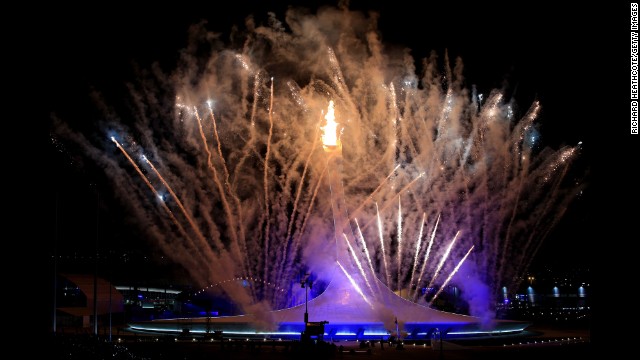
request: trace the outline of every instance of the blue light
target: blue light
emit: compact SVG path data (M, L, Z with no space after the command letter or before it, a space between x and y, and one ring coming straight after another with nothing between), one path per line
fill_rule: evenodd
M530 302L533 303L535 302L535 295L534 290L530 285L527 289L527 291L529 299Z
M585 297L586 295L585 290L583 286L580 286L578 290L578 296L581 297Z

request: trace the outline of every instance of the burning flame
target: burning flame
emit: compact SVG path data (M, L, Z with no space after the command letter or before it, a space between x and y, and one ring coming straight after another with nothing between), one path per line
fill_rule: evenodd
M342 146L341 145L338 134L338 123L335 122L334 102L331 99L328 106L327 114L325 115L326 125L321 127L322 133L322 140L325 151L330 151L338 149Z

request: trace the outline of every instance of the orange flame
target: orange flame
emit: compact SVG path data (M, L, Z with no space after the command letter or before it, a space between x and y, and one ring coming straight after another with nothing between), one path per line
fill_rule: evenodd
M325 116L326 124L325 126L321 127L322 133L322 140L325 151L330 151L335 150L340 148L341 146L340 140L338 134L338 123L335 122L335 117L334 104L332 100L329 103L327 113Z

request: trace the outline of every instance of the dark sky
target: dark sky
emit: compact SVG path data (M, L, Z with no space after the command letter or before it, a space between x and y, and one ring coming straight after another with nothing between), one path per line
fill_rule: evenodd
M596 122L590 105L592 85L607 72L599 67L597 27L586 26L600 10L581 2L580 8L539 5L488 5L473 1L471 5L395 0L391 1L351 1L350 9L373 10L380 12L379 27L384 43L401 45L411 48L413 56L420 59L434 50L441 55L447 49L451 57L462 56L467 80L485 90L507 86L521 104L530 104L535 98L542 102L541 130L544 141L552 147L584 141L583 152L579 167L593 173L591 163L598 149L593 130ZM227 35L234 24L242 27L246 16L253 13L258 21L264 20L267 11L274 11L281 20L288 4L304 4L312 10L323 4L335 5L337 1L236 1L226 2L224 9L213 5L218 2L187 5L173 3L145 8L82 7L73 9L55 8L46 20L40 35L43 39L42 84L46 110L73 122L92 121L92 105L89 99L91 89L118 91L127 80L131 80L133 63L146 67L155 60L169 70L186 43L188 26L206 18L209 28ZM58 243L60 251L92 252L95 247L97 211L100 231L97 239L113 248L134 249L140 254L156 255L137 235L130 226L122 225L122 211L108 194L109 186L98 176L49 146L51 191L47 200L49 216L54 217L58 197ZM586 188L582 198L578 199L555 231L549 236L540 252L540 261L559 262L564 261L589 267L592 245L589 236L597 221L595 201L596 183ZM96 210L97 193L101 193L100 210ZM624 8L620 18L625 22L628 11ZM625 137L629 130L621 130Z

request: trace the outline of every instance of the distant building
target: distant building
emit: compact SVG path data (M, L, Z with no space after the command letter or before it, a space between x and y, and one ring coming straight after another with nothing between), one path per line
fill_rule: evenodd
M121 285L114 287L123 295L125 308L136 309L134 317L151 319L161 317L165 314L173 314L182 312L182 301L178 296L184 291L175 289L140 286L128 286Z
M590 301L592 288L588 269L579 269L559 270L548 267L530 273L524 278L520 287L513 293L506 288L502 288L502 295L497 306L498 318L519 319L553 322L565 322L588 321L590 317Z
M124 313L124 299L121 293L107 280L87 274L59 274L56 291L56 331L91 332L97 308L98 326L106 326L105 317L118 313Z

